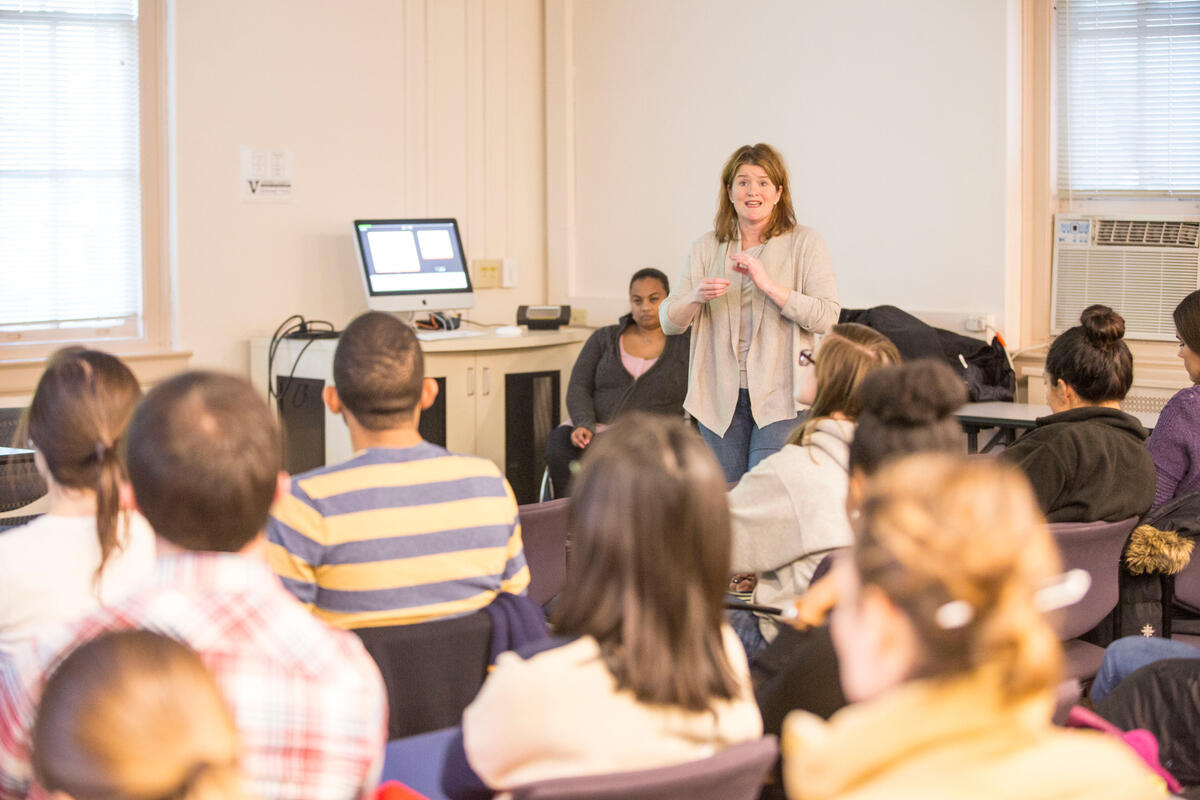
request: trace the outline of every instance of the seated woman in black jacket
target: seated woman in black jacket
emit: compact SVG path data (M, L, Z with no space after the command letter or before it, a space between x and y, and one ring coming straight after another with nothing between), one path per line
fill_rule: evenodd
M551 431L546 443L546 459L556 496L567 496L571 463L579 458L594 436L624 412L636 410L680 416L687 389L689 350L689 335L668 336L662 330L658 313L659 304L669 293L668 277L658 269L644 268L634 274L629 285L630 311L615 324L598 329L587 340L572 370L566 398L570 422Z
M1153 503L1156 483L1155 467L1146 446L1147 433L1137 419L1121 411L1120 404L1133 383L1133 355L1123 340L1125 325L1123 318L1107 306L1093 305L1083 311L1080 324L1059 335L1049 347L1044 372L1052 415L1037 419L1037 426L1004 451L1002 457L1018 465L1029 477L1040 505L1049 522L1117 521L1144 514Z

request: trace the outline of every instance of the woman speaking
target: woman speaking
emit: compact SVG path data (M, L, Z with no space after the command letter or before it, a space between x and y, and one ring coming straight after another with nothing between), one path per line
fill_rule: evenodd
M693 243L688 263L667 299L660 306L661 329L670 336L692 327L688 392L683 406L700 424L701 433L716 454L730 483L782 446L812 398L805 396L806 373L811 371L813 335L827 331L838 319L835 278L824 242L814 230L796 224L783 157L763 143L740 147L728 160L722 172L715 229Z

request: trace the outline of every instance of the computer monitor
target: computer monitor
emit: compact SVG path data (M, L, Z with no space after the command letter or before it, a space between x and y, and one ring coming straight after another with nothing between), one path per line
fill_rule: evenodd
M354 220L354 236L369 309L389 312L462 309L474 307L474 298L456 219Z

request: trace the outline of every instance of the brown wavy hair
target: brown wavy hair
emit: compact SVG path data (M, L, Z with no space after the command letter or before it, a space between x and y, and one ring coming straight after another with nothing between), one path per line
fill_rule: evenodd
M792 203L789 181L786 166L782 156L767 143L741 146L730 156L722 170L714 228L718 242L732 241L738 237L738 226L736 210L728 195L738 168L746 164L761 167L781 193L763 234L764 241L792 230L797 225Z
M829 334L822 339L820 353L814 366L817 385L816 395L804 422L794 430L787 440L788 444L807 445L818 423L838 411L852 421L861 414L862 406L859 389L864 379L880 367L899 364L901 360L900 353L890 339L867 326L855 323L842 323L834 326Z
M33 443L54 480L63 487L95 491L96 497L96 525L102 558L95 574L96 586L111 555L125 545L128 534L128 515L120 513L119 488L127 473L121 450L122 438L141 396L141 389L131 370L119 359L107 353L75 346L56 351L49 359L16 435L17 441Z
M555 612L555 630L565 636L594 636L619 688L628 689L643 703L670 705L697 711L710 709L714 700L734 698L740 688L726 654L723 638L723 604L731 557L730 521L723 473L707 445L682 420L635 412L623 416L587 448L570 498L569 517L571 548L566 585Z
M855 528L854 562L863 586L877 586L908 618L922 647L923 659L913 677L946 677L986 666L999 668L1004 689L1011 698L1049 689L1060 679L1061 651L1056 635L1035 602L1036 592L1059 571L1059 555L1026 477L1016 468L994 460L970 459L960 455L924 453L887 464L870 482ZM955 626L938 623L938 609L952 601L962 601L971 612L965 624Z
M65 793L78 800L110 800L114 798L171 798L175 800L241 800L245 797L238 768L239 746L234 724L215 681L197 655L185 645L158 633L137 630L105 634L77 648L56 667L43 692L31 735L33 769L39 783L48 791Z

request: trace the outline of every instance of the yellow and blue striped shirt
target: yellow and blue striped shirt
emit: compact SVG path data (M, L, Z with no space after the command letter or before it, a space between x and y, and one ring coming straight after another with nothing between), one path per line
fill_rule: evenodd
M423 443L406 449L371 448L343 463L314 470L293 478L290 494L275 504L267 527L270 563L287 589L318 616L337 627L352 628L415 623L468 613L488 605L498 592L524 593L530 578L523 552L516 500L506 480L490 460L452 454L437 445Z

